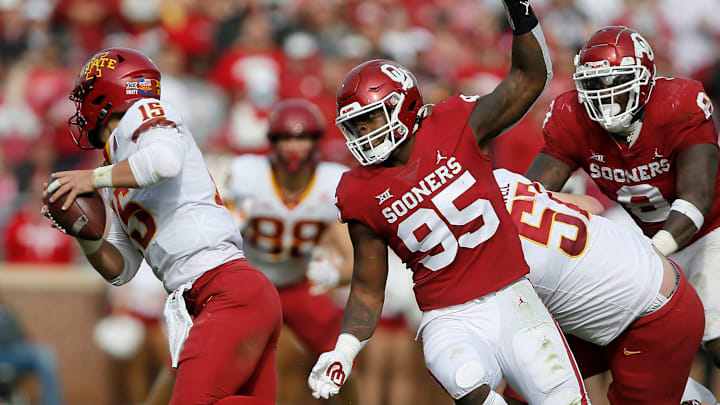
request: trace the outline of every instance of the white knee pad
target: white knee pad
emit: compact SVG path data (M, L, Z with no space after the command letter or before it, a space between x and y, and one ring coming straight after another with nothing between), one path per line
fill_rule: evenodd
M578 405L582 403L582 396L579 390L573 389L568 389L556 392L549 395L542 403L542 405Z
M490 391L490 392L486 399L483 403L482 405L508 405L507 403L502 396L494 391Z

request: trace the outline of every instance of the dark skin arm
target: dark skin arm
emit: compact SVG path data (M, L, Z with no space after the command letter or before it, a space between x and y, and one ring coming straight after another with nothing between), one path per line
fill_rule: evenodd
M712 208L715 189L715 181L718 164L718 149L716 145L710 144L697 144L680 151L677 157L677 176L676 181L677 197L691 203L697 207L706 219ZM671 211L662 229L671 233L680 247L685 246L692 238L698 230L688 217L676 211Z
M551 156L541 153L539 153L533 161L525 175L528 179L541 184L550 191L560 191L572 173L572 170L563 162Z
M369 339L373 334L379 321L384 301L385 286L388 272L388 259L386 242L368 226L360 222L350 221L348 225L351 239L354 247L354 263L350 294L344 313L342 324L341 333L350 333L362 341Z
M479 98L468 121L478 143L482 147L521 119L541 94L546 84L548 68L545 63L541 47L533 33L531 32L513 37L512 52L512 63L509 73L497 87L489 94Z

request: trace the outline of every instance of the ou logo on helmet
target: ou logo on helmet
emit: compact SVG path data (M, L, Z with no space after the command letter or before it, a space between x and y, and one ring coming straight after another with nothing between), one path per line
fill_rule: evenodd
M413 78L409 71L403 68L393 65L389 64L385 64L380 67L381 71L385 74L392 80L402 85L402 90L407 90L413 87L414 83Z
M340 362L336 361L329 366L325 374L330 378L330 380L338 386L343 386L346 376L345 372L343 371L343 367Z
M634 44L635 55L638 60L642 59L643 54L646 54L650 61L654 61L654 54L652 49L647 41L637 32L633 32L631 35L631 38Z

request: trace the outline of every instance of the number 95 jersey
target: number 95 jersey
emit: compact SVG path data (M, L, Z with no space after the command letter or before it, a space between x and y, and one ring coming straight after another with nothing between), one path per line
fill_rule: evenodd
M489 157L482 153L467 123L478 97L455 95L434 106L431 114L424 119L414 138L413 150L406 165L395 167L376 165L357 167L344 174L337 189L337 203L342 221L357 221L367 225L380 235L413 272L414 290L418 304L423 311L460 304L496 291L527 274L529 269L523 258L518 235L506 210L499 190L493 176Z
M244 155L236 158L231 162L228 183L228 195L240 210L246 221L244 233L245 239L245 252L247 259L267 276L276 287L285 287L293 284L304 276L311 258L311 254L325 228L333 222L337 221L337 211L333 204L333 196L340 177L347 167L336 163L319 162L309 186L296 202L286 202L282 197L268 158L260 155Z

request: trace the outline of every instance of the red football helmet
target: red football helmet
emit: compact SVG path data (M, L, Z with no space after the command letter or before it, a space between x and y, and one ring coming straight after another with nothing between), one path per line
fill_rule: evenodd
M624 26L608 26L597 31L582 48L574 61L576 72L573 76L579 95L579 100L585 107L590 118L597 122L610 132L621 132L629 127L635 115L646 103L650 96L654 84L655 68L653 51L648 42L636 31ZM624 107L619 104L624 98L623 94L628 94Z
M335 122L345 136L349 150L362 165L368 165L383 161L410 135L416 131L419 124L418 113L423 105L423 100L415 77L407 68L388 60L372 60L359 65L352 69L342 81L337 94L337 117ZM385 117L386 124L379 128L364 135L357 132L352 120L376 110L382 111Z
M113 114L126 112L135 101L144 98L160 98L160 82L161 74L153 61L138 51L126 48L110 48L101 51L92 56L82 69L75 82L70 98L76 105L76 112L68 121L73 138L78 146L83 149L103 148L104 144L99 140L99 129ZM88 140L83 142L84 134Z
M296 171L308 164L316 164L319 159L319 151L315 148L308 154L292 151L285 154L278 146L278 140L295 137L300 138L311 138L315 144L325 133L325 121L319 108L309 101L302 99L286 99L277 104L270 115L268 137L272 145L271 158L273 162L282 164L291 171Z

